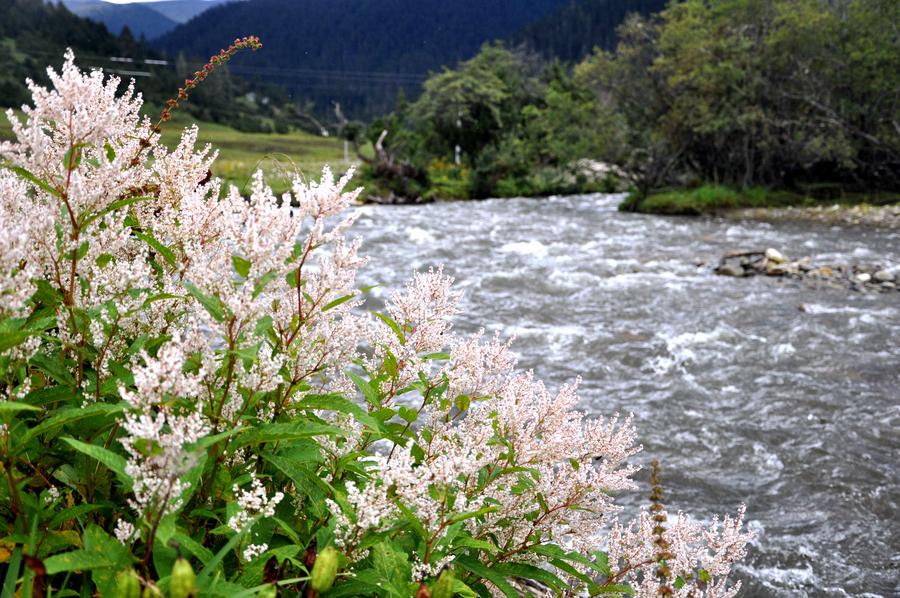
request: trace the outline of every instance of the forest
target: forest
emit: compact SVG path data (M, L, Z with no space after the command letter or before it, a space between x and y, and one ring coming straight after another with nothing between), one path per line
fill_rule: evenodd
M818 0L725 0L714 3L684 0L651 17L631 16L620 26L615 51L597 49L572 68L519 47L487 44L477 56L431 77L416 102L399 101L394 113L373 123L366 133L371 142L381 141L381 152L366 169L379 191L407 200L547 194L616 187L635 189L625 208L638 209L652 190L710 185L744 191L758 187L796 192L814 198L861 192L893 191L900 188L900 46L895 24L900 22L900 4L887 0L859 0L825 3ZM348 137L360 136L359 128L349 127Z

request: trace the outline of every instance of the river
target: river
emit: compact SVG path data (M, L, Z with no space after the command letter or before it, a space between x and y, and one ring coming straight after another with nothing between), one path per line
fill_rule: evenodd
M633 412L644 449L638 461L661 460L669 510L684 510L699 518L733 511L745 501L749 525L758 535L738 573L744 581L742 596L900 596L900 292L861 294L843 289L813 289L803 284L763 277L738 279L716 276L711 268L726 250L775 247L792 257L811 256L814 263L900 263L900 231L789 223L770 224L719 219L670 218L618 213L619 195L589 195L560 198L441 203L423 206L366 206L355 228L371 261L360 276L363 284L380 283L375 295L400 287L413 271L442 263L465 294L456 331L485 330L518 337L514 346L520 365L555 387L581 374L583 407L593 413ZM632 509L647 492L620 497ZM646 489L646 470L637 476Z

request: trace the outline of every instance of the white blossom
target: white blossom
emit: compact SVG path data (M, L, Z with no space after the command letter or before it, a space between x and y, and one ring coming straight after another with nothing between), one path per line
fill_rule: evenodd
M256 516L271 517L275 515L275 508L285 496L281 491L275 492L270 499L261 481L253 474L251 474L251 486L249 490L245 490L235 485L233 490L239 510L229 519L228 524L234 531L241 532L249 525Z

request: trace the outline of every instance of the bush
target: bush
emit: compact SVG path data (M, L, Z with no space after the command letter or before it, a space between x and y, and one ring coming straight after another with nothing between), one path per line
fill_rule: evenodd
M620 206L621 210L672 215L699 215L740 208L784 207L794 205L812 205L815 201L803 195L787 191L772 190L762 187L755 187L743 190L738 190L724 186L704 185L692 189L680 190L669 190L653 192L643 197L634 192L627 197Z
M194 148L198 129L188 128L172 152L159 144L156 128L139 116L140 100L130 89L117 98L118 79L79 72L69 54L50 91L32 86L34 106L12 127L17 141L0 146L5 166L0 173L0 368L4 398L0 403L0 454L5 481L0 487L6 595L184 596L306 596L519 595L518 580L534 580L556 595L582 592L651 596L669 589L681 595L730 596L726 578L750 536L741 531L743 512L705 527L682 516L668 520L658 501L629 525L617 522L612 493L633 487L634 430L629 419L589 420L577 408L576 384L551 393L531 375L516 371L506 342L450 333L460 295L440 269L416 274L381 313L364 313L354 274L366 263L346 234L355 216L347 211L359 191L345 192L326 169L320 183L294 182L292 193L277 199L257 174L248 199L206 177L215 154Z

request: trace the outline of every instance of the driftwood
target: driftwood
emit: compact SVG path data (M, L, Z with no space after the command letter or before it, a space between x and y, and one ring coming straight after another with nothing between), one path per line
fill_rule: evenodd
M719 266L724 265L728 260L738 258L750 258L765 259L766 251L728 251L719 259ZM756 261L755 259L750 261Z

